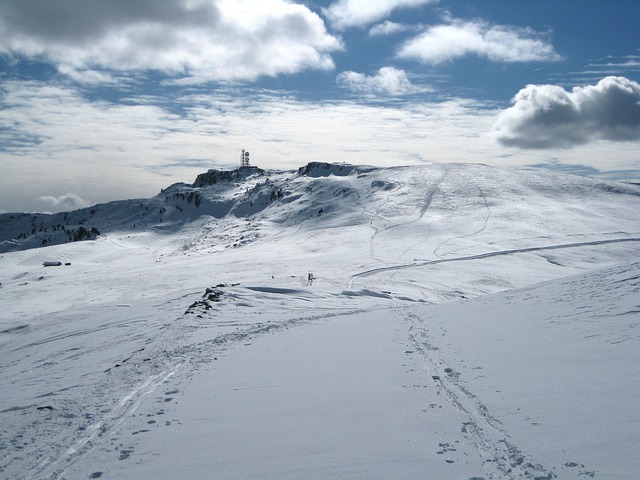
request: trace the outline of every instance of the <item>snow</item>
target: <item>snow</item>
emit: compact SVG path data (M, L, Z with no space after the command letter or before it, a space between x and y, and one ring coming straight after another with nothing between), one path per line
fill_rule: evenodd
M382 169L335 164L311 164L295 172L266 172L208 186L173 185L153 199L116 202L68 214L75 223L88 218L102 233L97 239L32 249L38 238L15 239L21 228L33 228L30 217L2 215L5 253L0 254L0 478L107 478L418 478L459 479L574 478L633 479L640 473L636 451L640 443L639 374L640 187L600 182L578 177L459 164ZM37 226L57 225L61 217L37 216ZM199 206L186 200L193 191L200 196ZM42 263L59 261L63 266L45 268ZM310 271L316 280L307 286Z
M597 472L596 478L632 478L638 471L637 448L640 431L640 414L636 408L640 387L628 383L640 374L640 366L636 363L640 321L638 302L640 262L631 265L602 270L543 283L534 287L493 295L468 302L426 307L421 317L416 318L413 333L418 343L426 337L426 352L450 395L471 403L470 416L477 422L500 422L493 426L522 449L559 475L567 464L578 463L583 472ZM447 367L456 373L454 377L443 372ZM573 478L570 473L564 472L565 478Z

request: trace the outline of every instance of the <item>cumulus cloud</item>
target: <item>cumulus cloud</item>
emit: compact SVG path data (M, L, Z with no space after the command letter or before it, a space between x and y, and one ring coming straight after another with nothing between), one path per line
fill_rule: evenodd
M39 196L38 200L43 203L49 208L54 211L70 211L90 206L93 203L83 199L77 195L72 193L68 193L58 197L50 196Z
M538 33L530 29L498 25L491 25L482 20L466 21L452 19L450 24L434 26L402 45L396 54L400 58L417 60L423 63L432 64L438 64L468 55L475 55L486 58L495 62L513 62L556 61L561 59L560 55L556 53L553 46L549 43Z
M436 3L440 0L339 0L334 2L327 8L322 10L334 27L341 30L350 27L361 27L372 23L382 19L389 15L394 9L416 7Z
M340 39L328 33L321 18L305 6L284 0L177 0L173 1L137 0L133 2L124 0L58 0L54 2L43 0L30 1L9 0L0 2L0 54L43 58L55 64L61 72L80 80L99 81L105 72L90 74L86 71L107 69L119 72L154 70L206 80L251 80L261 76L273 76L283 73L293 73L306 69L330 69L334 67L330 53L342 48Z
M400 96L426 90L426 89L415 86L409 80L405 71L401 69L397 69L393 67L382 67L375 76L370 76L352 71L346 71L339 74L336 80L339 85L347 88L355 92L362 93L366 95L382 95Z
M369 36L387 36L414 28L411 26L394 22L388 20L380 24L374 25L369 31Z
M640 141L640 84L623 77L605 77L594 86L576 87L569 92L558 86L550 85L529 85L524 88L514 97L512 106L500 114L494 126L494 131L497 139L503 145L529 149L568 148L598 140L621 141Z

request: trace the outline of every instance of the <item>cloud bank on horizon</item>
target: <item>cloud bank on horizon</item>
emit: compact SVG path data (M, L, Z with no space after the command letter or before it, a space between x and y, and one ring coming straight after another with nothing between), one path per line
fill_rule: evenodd
M233 166L238 149L248 147L271 168L294 168L311 160L342 161L380 165L453 161L474 161L505 166L545 165L628 180L640 180L640 39L632 19L640 10L635 2L623 0L600 11L587 10L579 23L571 18L578 1L539 0L536 10L504 0L487 5L443 0L347 0L323 1L247 0L104 1L99 0L4 0L0 10L0 210L58 210L118 198L153 194L168 182L187 180L204 168ZM612 33L593 39L593 27ZM554 10L554 24L541 12Z
M84 208L90 206L91 202L86 201L74 194L70 193L57 197L49 196L42 196L38 198L43 204L48 205L55 210L74 210Z

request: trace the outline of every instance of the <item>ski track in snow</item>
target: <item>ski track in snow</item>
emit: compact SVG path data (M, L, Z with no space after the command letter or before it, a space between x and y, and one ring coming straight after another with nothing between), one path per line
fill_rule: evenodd
M416 315L410 313L406 319L410 322L409 337L415 348L426 360L425 371L433 372L432 379L449 404L468 418L462 425L461 431L464 437L470 440L479 451L483 459L484 473L490 478L500 478L512 480L519 478L541 480L550 480L556 476L524 452L513 443L497 418L493 416L479 398L459 381L459 373L450 368L440 353L438 347L432 344L423 320Z
M426 172L421 172L423 182L422 186L427 192L423 202L420 208L418 217L414 220L404 225L410 225L423 219L433 200L435 194L438 193L440 186L449 173L449 169L445 168L442 174L437 180L434 185L430 185L426 179ZM407 255L409 251L428 241L432 224L428 223L426 232L419 242L408 246L399 256L400 259Z
M487 227L489 220L491 216L491 209L488 202L486 197L481 187L466 178L458 173L455 174L461 178L469 184L474 186L477 190L479 195L482 199L486 213L482 221L482 227L475 231L465 235L452 237L444 240L433 250L433 254L440 259L444 258L437 253L440 248L447 243L451 241L456 239L460 239L472 237L478 234L483 232Z
M377 207L374 213L364 210L373 218L381 219L390 224L382 228L372 225L374 232L369 239L370 247L370 256L372 260L382 261L376 257L375 248L377 237L385 233L415 224L422 220L433 200L434 195L438 192L439 187L450 172L445 166L439 177L429 181L426 170L420 170L420 182L413 179L409 185L392 177L391 182L395 184L398 191L408 187L411 191L426 192L424 197L417 200L417 216L413 219L402 222L393 219L389 219L383 215L381 213L387 205L398 206L391 203L391 199L383 200ZM429 237L429 230L432 225L429 224L425 235L416 243L407 247L399 256L400 259L407 254L410 250L426 242Z
M186 365L188 365L187 378L193 377L202 363L208 363L228 348L236 344L252 340L262 335L333 317L361 313L363 309L336 311L292 318L276 323L256 323L229 333L225 333L206 340L193 341L190 336L193 332L193 327L184 324L188 317L200 314L196 308L186 312L183 316L166 325L161 337L154 340L154 347L141 349L105 372L106 376L90 391L75 391L65 398L63 411L51 410L45 420L46 426L43 432L41 418L29 424L13 438L3 440L0 435L0 443L11 443L21 453L10 458L0 458L0 473L10 468L12 463L17 460L28 466L25 473L14 478L21 479L39 478L54 480L65 478L65 472L118 432L123 423L136 412L140 404ZM247 287L247 290L285 296L297 290L266 287ZM98 413L88 412L85 408L92 398L101 398L103 403L92 407L99 409ZM36 432L45 437L36 445L29 442L29 432ZM128 392L118 397L111 396L111 389L121 393L126 387ZM33 410L36 405L30 405L23 408ZM58 391L55 395L62 395L64 391ZM114 389L114 383L121 386ZM131 452L125 451L125 458ZM229 326L242 326L235 323ZM56 405L62 403L58 398Z
M394 271L446 263L468 261L483 259L493 257L548 250L555 250L620 243L629 242L636 242L640 241L640 237L634 237L632 238L622 238L572 243L514 249L502 250L480 254L434 260L430 260L419 262L415 262L408 264L387 266L368 270L353 274L346 287L351 290L353 284L358 278L367 277L372 275Z
M37 476L53 480L63 478L66 470L87 455L108 436L117 433L123 422L134 413L143 401L180 369L178 364L173 371L163 371L149 377L136 386L133 390L118 400L115 406L110 409L95 423L82 427L83 434L77 435L72 446L68 448L54 452L53 455L45 458L24 477L31 478Z

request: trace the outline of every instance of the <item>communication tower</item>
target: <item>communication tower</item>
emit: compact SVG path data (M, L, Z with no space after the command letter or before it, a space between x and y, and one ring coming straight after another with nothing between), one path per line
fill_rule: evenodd
M246 152L244 149L241 152L241 168L250 168L250 154L247 150Z

